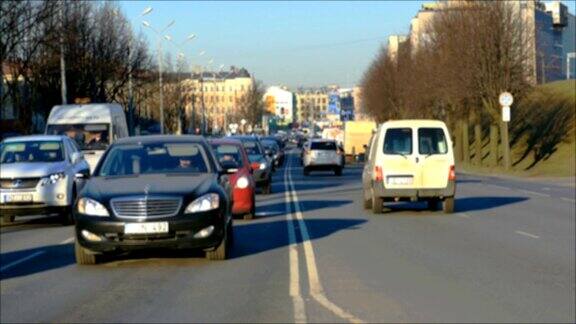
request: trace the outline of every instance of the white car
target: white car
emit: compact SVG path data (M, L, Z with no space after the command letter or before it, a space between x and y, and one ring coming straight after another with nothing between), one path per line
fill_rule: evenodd
M3 222L8 223L13 222L16 216L59 213L66 224L73 220L71 210L76 198L76 193L82 188L77 188L77 179L89 177L90 173L90 168L74 141L65 136L44 135L26 136L8 138L0 143L0 210Z
M303 169L304 175L309 175L311 171L333 171L338 176L342 175L342 170L344 166L342 157L343 153L341 149L336 142L337 141L326 139L311 139L304 145L303 150L302 159L304 168Z

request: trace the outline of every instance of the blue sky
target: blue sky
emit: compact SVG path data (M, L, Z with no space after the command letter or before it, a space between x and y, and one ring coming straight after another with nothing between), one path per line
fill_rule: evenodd
M210 58L214 59L213 67L234 65L246 68L267 85L286 85L290 87L335 84L348 87L358 83L364 71L386 41L388 34L408 33L410 21L424 1L318 1L310 2L248 1L244 2L236 1L195 2L183 1L121 1L120 5L137 32L142 31L149 41L152 48L156 48L156 39L153 32L142 26L142 20L146 20L158 30L174 19L176 23L166 32L177 42L183 42L191 32L198 36L183 46L186 56L194 59L195 64L207 65ZM168 44L163 47L175 56L178 50L173 46ZM154 10L145 17L141 17L142 11L149 6ZM570 12L574 13L574 2L568 1ZM207 53L203 57L197 56L202 49Z

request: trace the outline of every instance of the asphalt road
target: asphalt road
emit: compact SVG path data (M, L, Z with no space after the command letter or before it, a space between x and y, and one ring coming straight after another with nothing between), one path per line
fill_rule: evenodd
M31 217L0 228L0 319L1 323L16 322L362 322L575 322L575 188L498 178L458 175L456 213L451 215L427 211L424 204L410 203L391 204L389 213L375 216L361 207L361 167L348 166L341 178L328 173L315 173L305 178L294 154L290 154L286 167L276 172L272 196L258 196L257 220L251 221L235 220L235 243L231 259L223 262L206 261L200 254L154 251L123 256L95 266L76 266L73 257L72 226L61 227L56 219Z

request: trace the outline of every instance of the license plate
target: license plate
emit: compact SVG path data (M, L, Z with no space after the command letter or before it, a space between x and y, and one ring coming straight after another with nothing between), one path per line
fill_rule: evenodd
M28 202L32 202L33 198L32 194L4 194L0 197L2 198L0 202L5 203L15 203Z
M397 176L393 177L388 177L388 184L397 185L409 185L413 184L413 177L400 177Z
M131 223L125 224L124 229L124 234L147 234L164 233L168 233L168 222L148 222L146 223Z

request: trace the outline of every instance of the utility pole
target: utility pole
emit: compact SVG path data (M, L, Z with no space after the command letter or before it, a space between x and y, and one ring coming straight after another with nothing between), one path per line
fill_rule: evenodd
M133 42L132 35L130 34L128 50L129 51L128 56L129 65L128 84L128 97L129 95L128 109L129 117L128 115L129 128L129 132L130 136L136 135L135 134L134 112L133 101L133 78L132 74L133 64L132 65L133 48L132 50Z
M60 48L60 63L61 85L61 99L63 105L67 104L67 95L66 78L66 74L64 46L64 37L65 29L64 31L65 26L64 21L64 7L66 1L62 0L61 3L59 12L61 24L60 39L59 38Z
M203 70L203 66L201 66L200 71L200 75L201 95L201 109L202 113L201 120L201 133L204 137L205 133L205 125L206 121L205 116L205 107L204 90L204 86L203 75L204 71Z

